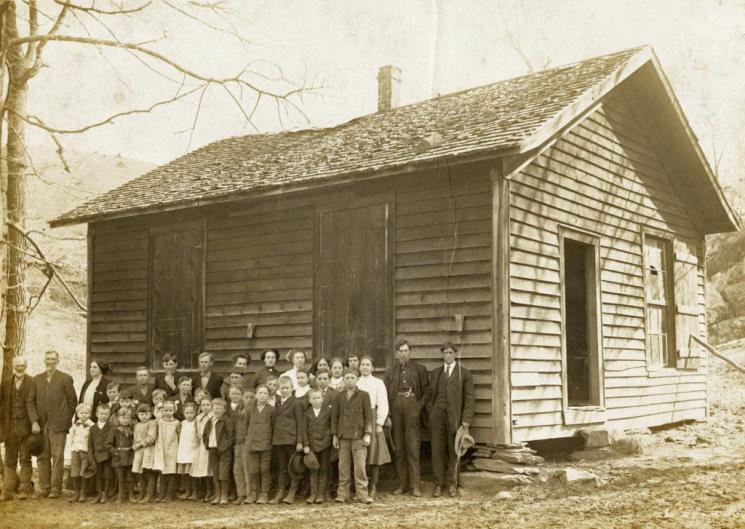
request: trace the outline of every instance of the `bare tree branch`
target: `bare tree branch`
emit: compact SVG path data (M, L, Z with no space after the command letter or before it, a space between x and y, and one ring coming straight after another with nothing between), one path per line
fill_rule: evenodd
M46 131L52 134L80 134L101 126L113 124L116 119L137 114L145 114L150 113L157 108L177 101L185 98L203 88L204 84L170 98L158 101L145 108L134 109L117 113L109 116L99 121L80 127L67 129L48 125L41 119L36 116L30 115L21 115L8 108L6 110L7 112L15 115L28 124Z
M95 6L95 2L94 0L90 6L84 6L70 2L66 2L59 0L54 0L56 4L73 10L104 15L117 15L130 14L142 11L146 9L152 5L152 0L147 1L140 5L132 8L127 9L123 8L110 10L106 9L102 9Z
M259 92L276 100L285 100L302 91L312 90L314 88L294 88L283 93L274 92L261 88L244 78L247 72L247 68L242 69L238 74L228 77L212 77L204 75L182 65L161 53L150 49L139 43L123 42L114 40L90 38L78 36L51 34L13 38L7 45L11 47L33 42L58 42L97 45L136 51L157 60L166 65L193 79L207 83L220 84L237 83L255 92Z

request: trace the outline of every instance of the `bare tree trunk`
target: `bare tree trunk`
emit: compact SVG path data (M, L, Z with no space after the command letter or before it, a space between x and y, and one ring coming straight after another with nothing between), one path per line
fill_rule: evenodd
M6 62L8 66L9 80L5 102L7 130L6 147L7 177L6 186L6 207L5 224L8 247L6 267L7 289L5 303L5 345L3 357L3 378L10 377L12 358L24 354L25 348L27 309L27 292L25 283L27 262L26 256L27 244L23 234L16 229L7 229L8 224L12 223L21 228L25 227L26 209L26 191L27 159L25 148L25 122L18 117L25 115L28 81L25 77L25 64L21 47L16 46L7 49ZM14 5L11 1L5 21L5 34L12 39L17 33Z

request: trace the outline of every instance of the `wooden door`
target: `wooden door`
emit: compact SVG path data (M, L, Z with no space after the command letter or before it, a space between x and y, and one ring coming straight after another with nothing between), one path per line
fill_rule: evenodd
M149 342L150 364L155 369L161 369L161 358L164 353L174 353L179 359L179 367L185 369L197 367L197 358L203 347L203 290L204 226L200 222L173 227L152 229L150 237L150 271Z
M390 213L390 204L376 204L320 212L316 253L315 325L314 342L316 355L328 358L336 356L344 357L351 352L372 355L378 368L385 367L392 344L393 322L392 302L393 288Z

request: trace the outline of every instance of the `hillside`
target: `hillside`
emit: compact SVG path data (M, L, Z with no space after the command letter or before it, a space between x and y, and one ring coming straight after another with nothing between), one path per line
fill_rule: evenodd
M711 341L716 343L745 338L745 229L737 232L708 236L706 245L707 257L707 282L706 287L708 328ZM745 226L745 188L741 187L724 189L733 206L741 214L741 223Z
M65 157L72 173L66 173L53 150L34 148L31 153L36 174L28 179L28 197L29 219L27 225L48 259L57 265L66 281L81 301L86 300L86 225L49 229L49 220L79 204L119 185L151 169L155 165L145 162L97 153L66 152ZM70 296L54 281L46 294L29 319L29 329L26 348L32 374L41 370L42 352L52 347L64 353L68 361L63 369L73 373L78 381L84 375L85 319ZM38 269L38 263L32 262L28 274L30 295L37 293L45 278Z

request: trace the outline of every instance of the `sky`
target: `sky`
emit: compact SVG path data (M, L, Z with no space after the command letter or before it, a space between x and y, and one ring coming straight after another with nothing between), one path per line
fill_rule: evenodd
M114 32L121 41L140 42L199 73L210 76L231 76L250 64L254 81L265 90L281 90L300 85L310 89L290 107L278 108L268 97L261 101L249 127L234 100L217 85L200 94L148 113L127 116L83 134L61 136L64 148L112 154L161 164L212 141L239 134L331 126L376 111L377 68L390 63L402 69L401 101L402 105L528 73L529 66L537 70L645 44L652 45L709 160L720 157L719 174L724 184L733 185L745 176L745 74L742 67L745 54L745 1L687 0L515 0L493 1L467 0L344 0L224 0L233 12L221 16L203 15L209 25L234 28L245 40L210 29L163 5L124 17L101 16L99 22L83 14L68 20L61 33L109 38ZM47 67L32 83L27 112L58 128L77 128L119 112L146 107L175 93L182 81L176 72L116 49L50 42L44 54ZM39 131L29 131L29 142L50 144L49 138ZM252 108L256 95L246 90L242 99L244 108ZM188 1L173 0L175 4L192 10ZM277 79L278 67L291 84ZM50 15L56 12L52 0L46 1ZM140 5L138 0L125 0L125 5Z

